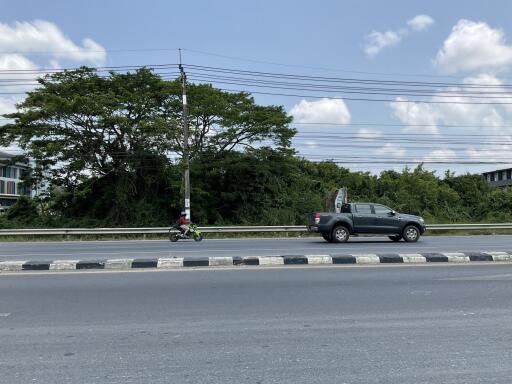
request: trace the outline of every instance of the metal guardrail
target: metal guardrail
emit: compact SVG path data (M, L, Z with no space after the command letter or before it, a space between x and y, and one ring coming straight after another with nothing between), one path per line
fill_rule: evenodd
M148 228L66 228L44 229L0 229L0 236L35 235L116 235L136 234L140 235L155 234L167 234L169 231L169 227L150 227ZM307 232L307 226L291 226L233 226L211 227L198 227L204 233L232 233L255 232ZM450 230L478 230L501 229L512 229L512 223L494 223L492 224L433 224L427 225L427 230L437 230L441 231Z

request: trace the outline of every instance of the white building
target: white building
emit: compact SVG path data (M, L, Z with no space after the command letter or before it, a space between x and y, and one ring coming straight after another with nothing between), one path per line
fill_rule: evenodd
M484 173L482 174L486 179L489 185L493 186L504 187L508 187L512 186L512 168L503 169Z
M22 175L30 166L28 162L17 162L13 164L9 164L10 161L14 156L5 152L0 151L0 213L8 207L15 203L20 196L31 196L31 190L22 185L21 179Z

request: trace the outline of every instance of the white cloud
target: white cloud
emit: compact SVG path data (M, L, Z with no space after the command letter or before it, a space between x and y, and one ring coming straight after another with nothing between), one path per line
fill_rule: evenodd
M4 97L0 97L0 118L3 118L2 115L14 112L16 110L15 109L14 105L16 101L12 99ZM0 126L3 122L5 121L0 121Z
M441 97L448 95L439 92L428 101L439 102L434 104L410 102L404 104L405 98L397 97L395 102L390 103L394 115L403 123L409 125L402 131L406 132L439 134L439 125L470 126L476 126L475 128L465 126L465 132L473 131L478 134L480 130L478 126L486 126L486 131L498 134L502 134L508 131L512 133L512 129L502 127L512 120L512 105L508 104L498 105L494 104L467 104L476 101L461 94L457 95L451 94L451 98ZM449 88L444 91L456 92L460 91L465 92L476 90L463 85L483 85L476 91L500 93L504 98L493 98L492 102L499 103L510 102L512 96L507 89L499 86L503 83L493 75L482 74L477 76L465 78L462 86ZM483 86L488 84L490 87Z
M367 40L367 44L365 48L365 53L370 57L374 57L385 48L391 46L396 45L402 40L402 36L397 32L389 30L385 32L372 31L366 38Z
M439 118L438 113L434 105L423 103L414 103L404 102L406 99L402 97L397 97L396 102L392 102L391 105L395 116L403 123L409 125L402 131L406 133L416 132L434 134L438 134L439 130L437 126Z
M9 52L18 52L29 54L32 52L46 52L54 58L58 58L84 62L89 62L95 65L101 65L105 62L107 50L90 38L83 39L81 46L76 44L69 38L53 23L42 20L36 20L31 22L16 22L11 25L4 23L0 23L0 51Z
M41 20L37 20L30 22L0 23L0 53L0 75L0 81L14 78L19 79L16 83L25 85L17 85L4 81L2 85L2 92L22 93L36 88L35 81L39 74L34 73L6 73L7 70L38 70L43 66L51 68L61 67L58 60L66 60L81 63L90 63L96 65L103 65L106 59L106 50L100 45L90 38L84 39L81 45L76 44L68 37L53 23ZM0 115L15 112L15 104L21 102L24 95L0 95ZM37 52L37 56L33 55L32 59L37 59L37 64L27 57ZM6 120L0 120L0 124L6 123Z
M404 36L408 35L411 30L416 31L424 30L434 23L434 19L427 15L422 14L414 17L407 22L410 29L406 28L401 28L397 30L388 30L384 32L374 31L367 35L366 38L367 43L364 50L368 57L374 57L385 48L399 44Z
M427 162L445 162L456 161L457 157L457 155L454 150L446 149L438 149L432 151L428 154L423 157L422 161Z
M324 98L317 101L313 101L301 100L300 102L293 106L289 113L294 119L294 123L307 123L348 124L351 119L351 114L343 100L339 99L330 99Z
M434 23L434 19L428 15L422 14L421 14L414 17L407 22L408 26L412 29L416 31L420 31L424 30L428 28Z
M401 145L393 143L385 143L382 148L378 149L376 152L377 155L393 157L397 158L401 158L405 156L406 152L406 149L401 146Z
M365 128L361 128L358 133L358 137L360 138L367 139L376 139L382 137L382 132L378 130L376 130Z
M512 46L506 44L504 33L501 29L494 29L484 22L477 22L461 19L453 28L450 34L444 42L442 47L437 54L435 61L436 66L445 73L456 73L461 71L484 70L501 70L512 64Z

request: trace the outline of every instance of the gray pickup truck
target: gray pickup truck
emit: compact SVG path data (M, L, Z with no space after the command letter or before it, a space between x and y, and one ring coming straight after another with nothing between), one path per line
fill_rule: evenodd
M418 216L399 213L383 205L371 203L345 203L340 206L339 213L314 213L309 216L308 231L320 233L326 241L339 243L348 241L351 234L379 234L388 236L393 241L399 241L403 239L407 242L416 242L426 230L426 226L422 217Z

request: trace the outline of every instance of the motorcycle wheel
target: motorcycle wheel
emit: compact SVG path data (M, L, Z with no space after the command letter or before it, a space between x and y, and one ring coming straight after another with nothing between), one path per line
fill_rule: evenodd
M194 241L199 242L203 240L203 239L202 235L196 235L198 236L194 236Z
M171 234L170 237L170 241L173 242L177 242L179 238L178 234Z

